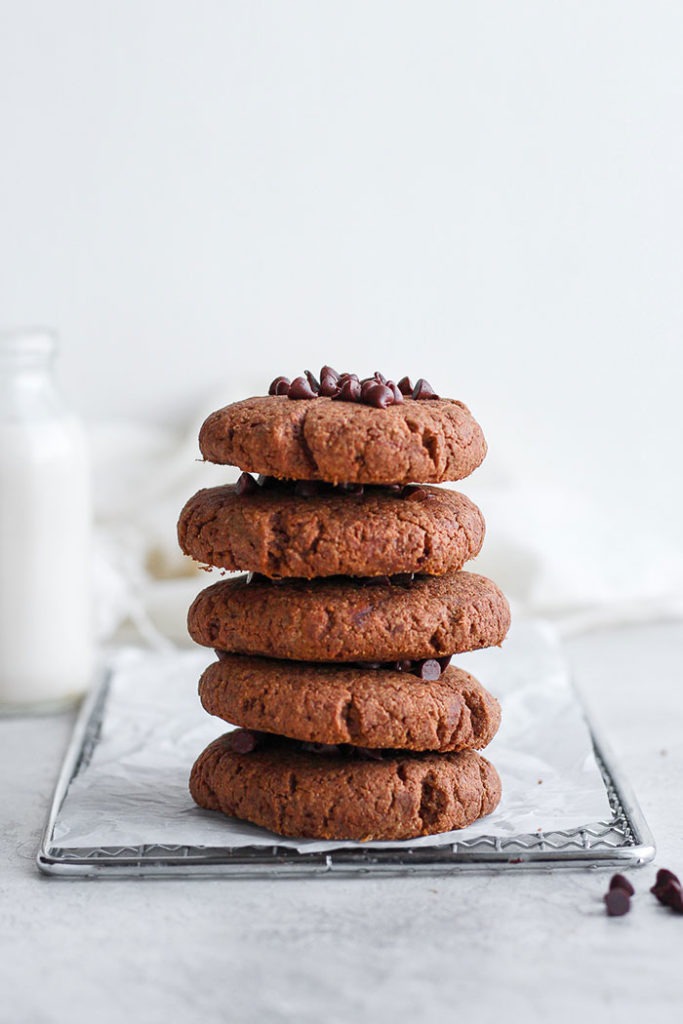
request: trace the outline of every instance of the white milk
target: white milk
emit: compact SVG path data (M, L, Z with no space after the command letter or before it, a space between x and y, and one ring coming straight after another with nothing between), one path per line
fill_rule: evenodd
M0 406L0 711L42 710L72 701L86 689L91 671L91 642L89 565L90 506L85 438L80 423L50 402L36 403L35 394L22 415Z

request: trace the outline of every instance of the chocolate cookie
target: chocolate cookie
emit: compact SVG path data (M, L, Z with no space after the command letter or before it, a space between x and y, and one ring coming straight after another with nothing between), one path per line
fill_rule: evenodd
M340 577L318 580L291 580L276 584L262 579L247 583L247 576L223 580L202 591L188 610L188 632L197 643L235 653L308 661L351 662L433 658L500 644L507 633L510 616L508 603L499 588L489 579L466 571L435 577L417 577L407 584L382 579L360 586L357 580Z
M199 696L206 711L235 725L315 743L352 745L373 748L398 748L416 751L453 751L484 748L494 736L500 724L500 705L470 674L451 666L435 681L422 680L410 674L382 668L376 669L283 661L234 655L227 655L207 668L199 682Z
M243 569L274 577L325 577L333 575L366 576L418 572L437 575L458 569L480 551L485 531L484 520L477 506L462 494L433 487L414 489L406 498L382 488L366 489L363 494L322 493L311 497L300 496L293 488L287 490L258 488L242 494L233 484L199 491L186 503L177 526L181 550L200 562L230 570Z
M237 754L229 733L214 741L195 762L190 779L190 793L199 806L256 823L281 835L342 840L386 840L405 839L462 828L494 810L500 800L500 780L492 764L473 751L443 754L395 752L376 761L344 756L327 756L302 750L289 741L276 741L273 746Z
M245 471L285 478L371 484L423 482L434 483L465 478L483 461L487 448L481 429L465 405L449 398L424 401L408 398L401 404L382 409L320 397L312 401L291 401L285 396L252 397L213 412L204 423L199 434L200 450L207 461L238 466Z

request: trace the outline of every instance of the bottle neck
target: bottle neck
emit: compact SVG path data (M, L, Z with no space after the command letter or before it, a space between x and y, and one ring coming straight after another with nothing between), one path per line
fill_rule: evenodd
M63 409L55 386L53 373L55 342L49 334L30 332L16 332L10 335L0 335L0 419L28 419L36 417L44 418L59 414Z

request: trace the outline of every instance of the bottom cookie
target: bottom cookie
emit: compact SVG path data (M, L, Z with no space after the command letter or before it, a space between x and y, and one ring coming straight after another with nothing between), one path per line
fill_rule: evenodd
M251 733L238 729L213 741L194 763L190 780L190 793L199 806L252 822L284 836L340 840L401 840L463 828L494 810L500 801L501 787L497 771L485 758L473 751L454 753L367 752L363 756L334 748L332 753L307 749L294 742L277 737L268 737L264 746L242 753L255 739Z

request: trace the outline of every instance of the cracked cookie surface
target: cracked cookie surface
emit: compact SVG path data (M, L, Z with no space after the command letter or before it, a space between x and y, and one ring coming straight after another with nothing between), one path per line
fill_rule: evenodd
M485 532L483 516L475 504L459 492L431 487L420 488L429 496L425 500L411 501L379 489L359 495L317 495L309 498L274 490L258 489L255 493L239 494L234 484L199 491L186 503L178 522L178 538L182 550L199 562L232 570L248 570L272 577L376 576L418 572L437 575L457 570L480 552Z
M473 751L446 754L394 752L377 761L317 754L297 749L283 739L267 749L241 754L232 750L228 733L211 743L195 762L190 779L190 792L197 805L255 823L281 835L324 839L375 840L407 839L462 828L494 810L500 800L501 788L497 772L487 760Z
M382 409L324 398L313 401L292 401L283 396L253 397L212 412L200 429L199 442L203 457L212 462L237 466L244 471L284 478L367 484L402 483L437 483L464 478L480 465L486 455L486 443L479 425L463 403L449 399L419 401L408 398L401 404Z
M396 670L293 662L226 654L206 669L199 682L199 695L205 711L235 725L314 743L349 744L360 747L436 751L480 750L490 742L500 725L500 703L471 675L451 665L436 681L426 681Z
M295 660L324 662L387 661L434 658L501 644L509 628L510 614L506 598L492 581L480 575L462 571L437 577L420 576L408 584L383 582L373 585L342 577L314 580L289 580L276 584L258 579L248 583L246 576L223 580L201 591L189 609L188 632L197 643L229 652Z

